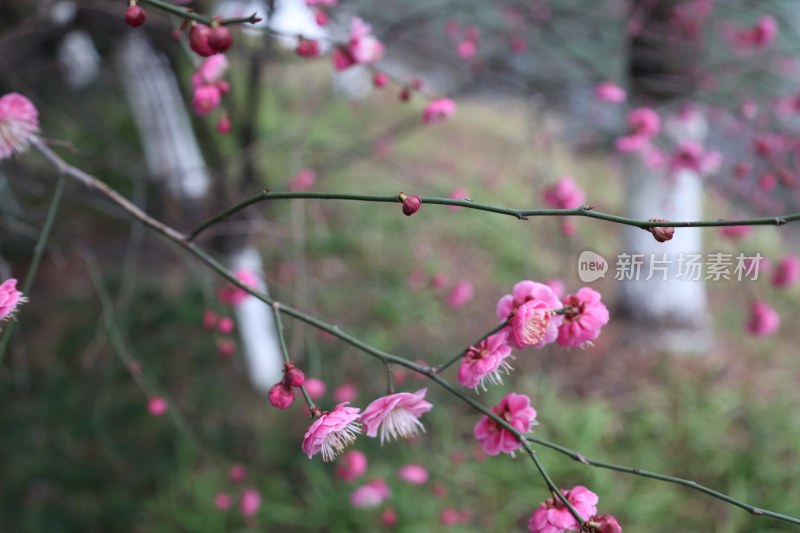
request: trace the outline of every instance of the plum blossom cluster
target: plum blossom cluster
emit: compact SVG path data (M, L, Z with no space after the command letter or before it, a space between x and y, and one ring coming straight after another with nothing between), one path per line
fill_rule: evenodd
M317 417L303 438L302 449L310 458L320 452L324 461L331 461L353 442L362 431L362 424L368 437L376 438L380 436L381 443L401 438L413 438L425 429L419 419L422 415L432 409L432 404L424 399L428 389L421 389L414 393L403 392L391 394L377 399L367 406L362 413L360 409L355 407L348 407L349 402L340 403L331 412L321 412L315 408L311 411Z
M576 293L565 296L562 301L551 285L525 280L514 285L512 292L499 299L496 309L497 318L505 325L498 333L487 336L476 345L468 348L462 356L457 378L462 387L485 387L486 383L502 384L501 373L507 373L511 368L507 361L511 356L512 349L522 350L530 347L538 349L555 342L564 347L583 347L595 340L609 320L609 313L599 293L588 287L581 288Z
M230 85L226 80L222 79L228 66L228 60L224 54L216 54L208 57L201 62L198 68L193 74L191 79L193 90L192 106L196 114L204 117L221 106L222 97L230 91ZM217 122L217 131L224 134L230 132L231 126L229 114L223 111Z

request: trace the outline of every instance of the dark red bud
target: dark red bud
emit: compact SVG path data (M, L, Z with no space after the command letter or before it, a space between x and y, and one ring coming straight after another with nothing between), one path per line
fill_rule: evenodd
M420 197L415 195L409 196L404 195L401 193L400 197L402 200L402 207L403 213L407 216L411 216L419 210L422 203Z
M622 533L622 529L616 518L612 515L600 515L592 517L586 521L587 531L591 533Z
M403 102L408 102L411 98L411 91L409 87L403 87L400 92L399 95L399 100Z
M215 50L220 53L227 51L231 46L233 42L231 31L225 26L219 25L212 28L211 29L208 36L208 45Z
M189 44L191 49L196 53L202 57L208 57L218 52L209 45L209 35L211 30L208 26L201 24L194 24L189 31Z
M375 72L373 79L373 83L374 87L379 88L386 86L388 82L388 77L385 73L379 72Z
M284 382L288 385L292 387L299 387L303 385L305 380L305 376L303 372L299 368L295 367L293 363L286 363L284 373Z
M145 23L147 18L147 14L144 9L137 5L132 4L127 7L124 18L126 24L133 27L140 27Z
M668 241L672 239L674 235L674 227L650 227L646 230L652 233L655 239L659 242L664 242ZM669 222L668 220L662 219L650 219L649 222Z
M285 409L289 407L294 400L294 394L291 387L282 381L277 383L271 387L268 393L268 398L271 405L279 409Z
M315 57L319 55L319 44L317 40L307 39L301 36L298 41L296 52L298 56L310 58L311 57Z

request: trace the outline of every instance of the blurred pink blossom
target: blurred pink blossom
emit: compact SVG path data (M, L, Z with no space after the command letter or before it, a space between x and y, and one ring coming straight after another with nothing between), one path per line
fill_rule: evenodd
M356 508L371 508L380 506L384 501L390 497L391 491L387 483L382 479L376 478L358 488L351 493L350 500L352 506Z
M472 299L473 295L473 284L468 280L462 279L457 282L446 298L446 304L452 309L457 309L462 307Z
M358 450L351 450L342 455L337 462L337 466L335 470L336 475L345 481L351 481L361 476L367 471L368 463L367 456L362 452Z
M155 396L150 398L148 402L148 410L152 416L161 416L167 412L168 406L167 400L159 396Z
M414 485L423 485L429 480L429 473L422 465L416 464L408 464L399 468L398 473L398 477L402 480Z
M763 301L757 300L752 303L749 310L749 315L745 324L745 329L754 336L766 336L775 332L780 327L780 317L776 311L770 305Z
M316 184L316 173L310 169L303 169L288 182L287 187L288 191L296 192L310 190Z
M250 517L256 514L259 510L261 506L261 496L259 491L254 488L246 488L242 493L240 504L240 511L243 517Z

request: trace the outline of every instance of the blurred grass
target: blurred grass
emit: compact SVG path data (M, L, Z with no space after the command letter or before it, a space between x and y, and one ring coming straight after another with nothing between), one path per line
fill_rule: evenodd
M470 511L470 523L446 528L450 531L522 531L532 510L549 495L525 456L483 458L471 434L478 417L436 389L428 394L436 408L424 418L428 432L415 442L380 446L366 438L354 445L369 455L370 470L364 479L346 484L333 475L333 466L305 458L298 448L308 422L299 401L286 412L277 412L250 390L240 356L225 360L215 353L215 335L201 330L201 316L217 283L196 275L195 263L147 245L129 303L117 311L128 344L148 375L187 419L197 442L187 441L167 419L148 416L145 397L113 354L98 320L101 309L80 265L52 266L21 318L23 360L16 357L0 389L0 477L2 531L307 531L344 532L382 530L378 510L352 510L350 492L371 476L385 477L393 492L387 505L398 510L397 532L440 531L439 514L445 506ZM556 348L519 354L506 386L479 395L490 406L510 390L530 394L540 415L536 435L577 449L587 456L688 478L774 511L800 515L797 444L800 437L795 330L796 292L769 295L785 319L777 337L755 341L742 334L743 296L769 292L764 282L750 285L709 284L718 335L714 352L694 360L620 350L621 331L612 322L592 349L567 351ZM304 201L263 206L263 251L272 293L387 350L433 363L442 361L494 325L494 302L521 278L563 277L569 290L576 289L575 256L587 246L603 253L618 249L618 227L578 219L575 237L562 237L554 220L526 221L425 205L413 218L402 217L399 206ZM622 183L601 156L568 154L556 140L531 142L553 123L519 102L462 100L452 121L393 139L389 156L370 156L374 137L421 108L421 102L398 106L389 90L357 104L331 98L320 64L275 66L259 124L261 144L253 150L268 187L280 190L286 177L308 165L320 174L317 190L447 195L455 187L467 187L473 199L516 206L539 204L540 190L552 178L571 173L587 190L589 202L607 211L621 211ZM587 485L601 496L600 512L616 514L628 532L780 532L798 528L757 517L683 488L586 467L543 448L541 457L559 486ZM331 388L350 381L358 385L360 407L384 392L383 366L296 323L289 325L289 345L301 365L330 385L322 407L332 407ZM264 505L253 521L213 508L214 494L227 491L236 499L245 485L259 488ZM442 302L447 291L461 277L475 283L475 297L466 307L453 311ZM397 467L413 461L431 470L431 479L423 488L406 485L396 477ZM415 269L448 278L444 289L411 290L406 280ZM764 227L742 244L775 255L782 249L772 231ZM119 253L100 257L114 295L121 289ZM72 211L78 223L58 228L60 241L93 237L78 234L89 217ZM237 484L227 478L227 468L236 461L248 465L248 480ZM101 230L104 242L120 242L127 235L115 226ZM613 302L613 281L601 283L606 301ZM400 388L414 390L425 383L408 377ZM130 125L120 118L116 127L126 132ZM726 207L709 202L713 215Z

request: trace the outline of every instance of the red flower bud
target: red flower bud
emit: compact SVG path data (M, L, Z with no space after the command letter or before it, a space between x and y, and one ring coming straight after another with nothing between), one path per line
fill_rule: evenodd
M315 20L318 26L325 26L328 24L329 20L328 14L324 10L318 9L315 13Z
M226 26L220 25L216 25L210 29L208 36L208 45L215 50L220 53L227 51L231 46L233 42L232 36L230 31Z
M299 387L303 385L305 381L305 376L302 370L298 368L292 363L286 363L284 371L284 382L288 385L292 387Z
M388 77L385 73L379 72L375 72L373 79L373 86L376 88L380 88L386 86L388 82Z
M216 127L217 132L221 134L228 134L231 130L231 121L228 113L224 113L217 122Z
M137 27L142 26L145 22L147 18L147 14L144 9L139 6L135 4L130 4L127 8L124 17L125 23L133 27Z
M622 529L616 518L612 515L597 515L586 521L589 533L622 533Z
M290 386L281 381L282 382L277 383L271 387L268 393L268 398L271 405L279 409L286 409L294 402L294 394Z
M422 202L419 196L414 195L410 196L404 195L402 192L399 197L402 202L402 209L405 216L410 216L417 212L420 208Z
M208 26L201 24L194 24L189 31L189 44L191 49L196 53L202 57L208 57L218 52L209 44L209 37L211 30Z
M409 87L403 87L400 92L398 97L400 101L405 102L406 102L410 101L411 97L411 91Z
M647 231L651 232L656 240L659 242L664 242L668 241L672 239L674 234L674 227L648 227ZM660 219L650 219L649 222L669 222L668 220Z

